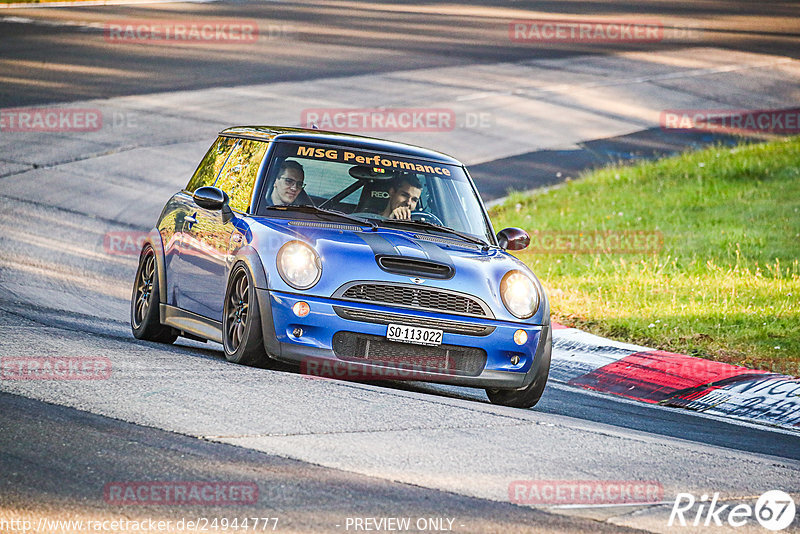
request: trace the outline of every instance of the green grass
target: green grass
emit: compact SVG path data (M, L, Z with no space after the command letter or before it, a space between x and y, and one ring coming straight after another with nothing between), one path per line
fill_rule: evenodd
M759 144L745 144L735 147L715 147L653 162L608 168L589 173L560 187L531 194L513 193L505 204L489 211L496 229L517 225L525 230L579 232L608 231L659 231L663 236L663 247L655 252L556 254L525 251L516 254L534 270L548 289L554 320L605 336L665 350L794 375L800 375L800 137Z

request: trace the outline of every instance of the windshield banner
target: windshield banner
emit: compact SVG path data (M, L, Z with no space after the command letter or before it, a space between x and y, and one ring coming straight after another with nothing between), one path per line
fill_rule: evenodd
M394 156L390 156L339 149L309 146L297 145L295 156L344 163L350 163L354 165L362 165L434 174L442 176L451 176L450 168L433 164L412 162L398 159ZM382 172L382 169L372 169L376 172Z

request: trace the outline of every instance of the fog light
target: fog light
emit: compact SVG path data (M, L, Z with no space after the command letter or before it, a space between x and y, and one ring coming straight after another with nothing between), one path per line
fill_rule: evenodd
M299 301L293 305L292 309L294 313L297 317L303 317L307 316L310 312L310 308L308 304L303 301Z
M528 338L527 331L520 329L515 332L513 337L514 341L517 345L523 345L527 342Z
M302 336L303 332L303 331L301 328L297 327L293 329L292 334L294 337L298 338Z
M511 364L516 366L517 365L518 365L520 361L520 357L517 355L513 355L510 360Z

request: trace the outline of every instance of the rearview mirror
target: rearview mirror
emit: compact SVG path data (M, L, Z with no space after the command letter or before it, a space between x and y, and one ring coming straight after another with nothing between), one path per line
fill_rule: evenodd
M526 231L519 228L512 227L501 230L496 236L500 247L506 250L521 250L526 248L530 243L530 237Z
M376 180L380 181L385 180L391 180L397 177L397 173L394 171L385 169L381 167L370 167L358 165L349 169L349 175L358 180Z

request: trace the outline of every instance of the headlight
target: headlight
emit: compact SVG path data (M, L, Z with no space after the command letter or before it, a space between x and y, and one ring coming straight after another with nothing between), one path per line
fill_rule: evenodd
M314 286L321 276L321 260L314 249L301 241L289 241L282 246L277 255L277 268L282 279L289 285L296 289L308 289Z
M515 270L505 274L500 285L500 291L503 302L507 309L515 316L521 319L526 319L532 316L536 311L539 305L539 295L535 285L532 279L521 271Z

